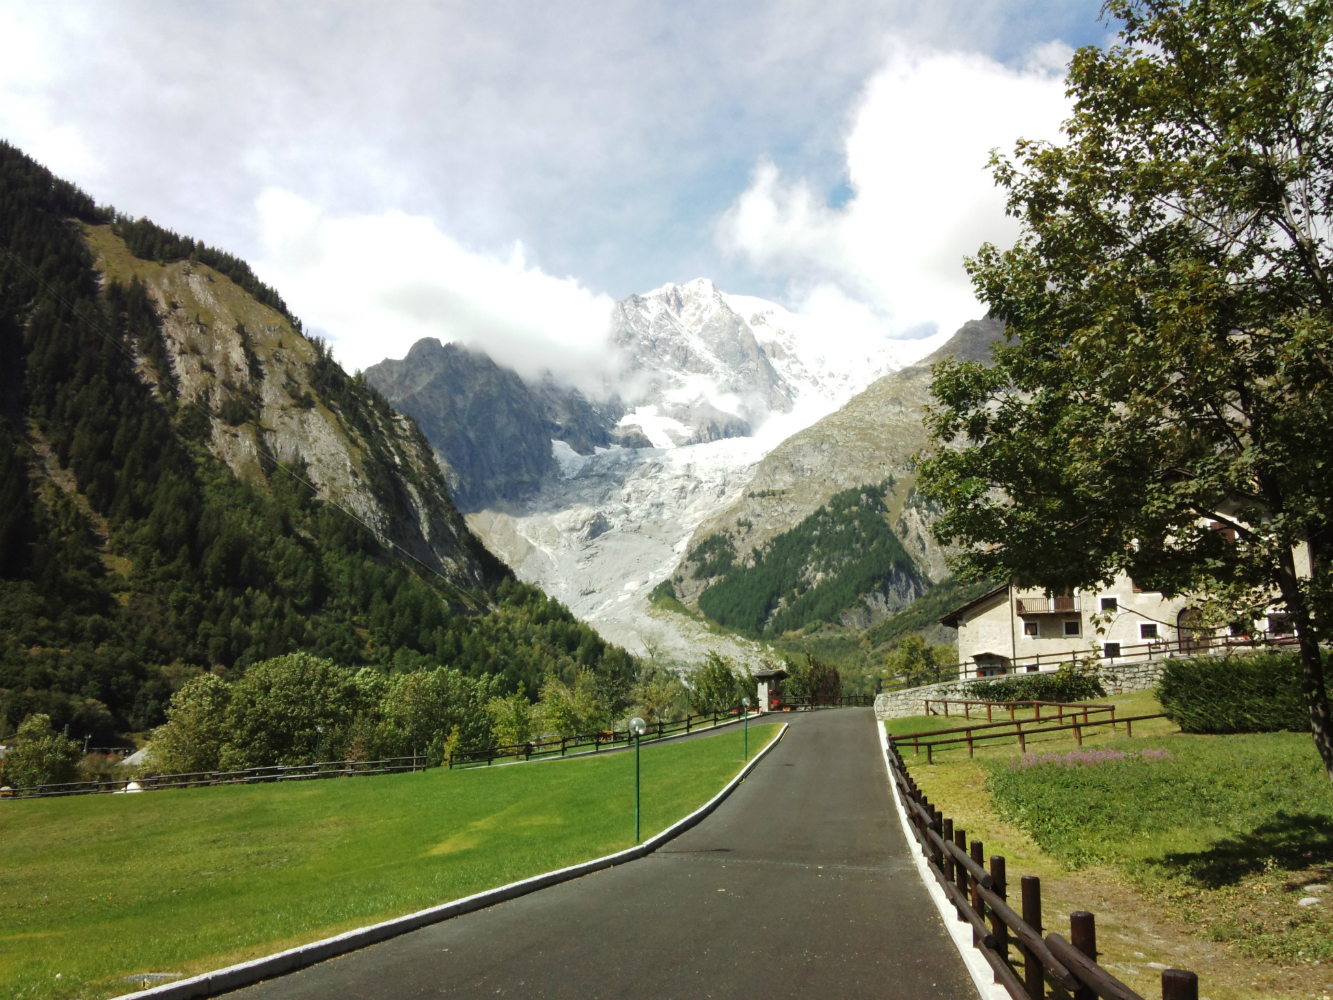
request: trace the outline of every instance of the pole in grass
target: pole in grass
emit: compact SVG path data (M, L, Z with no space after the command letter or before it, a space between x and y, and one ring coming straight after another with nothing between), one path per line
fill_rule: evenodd
M744 753L743 760L748 760L748 713L751 702L748 696L742 697L743 713L744 745Z
M640 843L640 739L647 729L646 721L638 716L630 720L628 728L635 738L635 844Z

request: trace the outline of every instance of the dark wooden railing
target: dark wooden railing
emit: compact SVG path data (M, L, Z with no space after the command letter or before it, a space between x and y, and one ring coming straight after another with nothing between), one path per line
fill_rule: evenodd
M595 753L605 749L632 746L633 738L629 730L608 730L593 733L561 737L548 737L516 744L456 750L448 761L450 767L488 766L499 760L511 759L525 761L550 757L562 757L574 753ZM681 719L651 723L642 741L653 741L734 722L744 718L743 706L737 705L727 710L710 713L693 714ZM778 698L769 711L797 711L830 707L871 707L875 696L868 693L810 698ZM752 708L749 713L756 718L762 714Z
M933 753L936 749L953 747L966 744L969 756L973 757L976 743L1006 739L1016 739L1021 751L1025 751L1028 737L1039 734L1071 730L1081 748L1086 729L1109 725L1114 732L1117 725L1124 725L1127 737L1132 737L1133 723L1168 717L1161 713L1115 718L1113 706L1108 706L1111 710L1109 718L1095 719L1084 718L1070 723L1039 724L1034 720L1020 720L981 724L889 736L889 742L906 746L910 739L915 754L923 748L927 751L927 763L933 763ZM944 735L949 738L935 738Z
M565 756L571 753L596 753L603 749L633 746L633 735L627 730L603 730L593 733L561 737L553 736L516 744L456 750L447 762L449 767L488 766L496 761L512 758L525 761L550 757ZM692 714L681 719L657 722L650 725L642 741L653 741L733 722L743 718L741 706L726 711Z
M911 828L930 871L954 907L958 920L971 925L973 946L980 951L993 972L995 982L1003 985L1013 1000L1041 1000L1072 995L1077 1000L1145 1000L1140 995L1097 964L1095 916L1087 911L1071 912L1069 940L1056 933L1043 934L1040 880L1034 876L1021 877L1021 914L1010 906L1005 857L992 856L984 868L984 844L977 839L968 843L965 832L933 806L916 785L896 747L890 741L888 755L891 778L907 812ZM1198 979L1194 972L1167 968L1161 975L1162 1000L1198 1000Z
M1072 714L1082 713L1086 721L1089 712L1103 712L1109 710L1114 714L1114 706L1092 703L1028 700L1008 701L1004 702L960 699L924 699L925 715L941 714L932 710L932 706L943 706L943 716L949 717L949 705L961 705L964 709L964 717L969 719L972 706L981 706L985 708L987 721L992 721L992 708L1007 710L1011 721L1015 720L1017 708L1031 708L1034 712L1034 719L1040 720L1042 707L1055 708L1057 717L1062 722L1066 710L1072 710Z
M155 775L133 778L49 784L13 789L4 793L5 798L27 798L120 793L177 788L376 775L417 771L427 769L427 759L424 755L367 761L344 761L320 762L304 765L262 767L237 770Z

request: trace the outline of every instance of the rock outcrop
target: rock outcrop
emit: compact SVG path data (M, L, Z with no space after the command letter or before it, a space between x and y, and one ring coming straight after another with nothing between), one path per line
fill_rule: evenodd
M170 371L163 374L143 359L139 373L162 393L176 396L182 404L198 404L196 429L211 450L240 477L260 482L276 474L275 463L282 463L314 486L324 498L348 510L380 537L395 544L463 590L482 588L495 567L449 499L441 469L417 427L358 379L345 375L321 344L308 339L283 315L256 300L228 277L197 261L158 263L135 257L109 225L84 225L85 236L103 280L142 281L156 308Z

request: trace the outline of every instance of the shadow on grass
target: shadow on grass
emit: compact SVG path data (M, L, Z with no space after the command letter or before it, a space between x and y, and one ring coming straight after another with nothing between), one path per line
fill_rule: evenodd
M1247 833L1219 841L1206 851L1187 853L1169 853L1149 863L1162 874L1184 877L1205 888L1214 889L1237 884L1246 877L1273 868L1296 872L1333 861L1333 819L1325 815L1303 814L1292 815L1279 812L1275 818Z

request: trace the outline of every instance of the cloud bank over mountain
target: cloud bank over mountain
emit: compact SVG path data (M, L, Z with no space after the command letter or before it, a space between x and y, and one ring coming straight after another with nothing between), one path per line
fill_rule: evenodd
M853 112L844 147L851 198L833 208L804 177L787 178L771 161L760 160L749 187L723 216L716 231L720 245L757 267L779 271L787 277L794 305L811 315L845 312L861 336L909 336L956 328L980 312L963 268L963 259L987 240L1003 246L1015 238L1018 224L1004 215L1004 193L995 187L986 166L991 149L1009 152L1018 138L1055 140L1071 108L1064 94L1063 68L1072 52L1061 43L1048 43L1033 51L1024 69L1008 68L980 54L923 50L896 43L885 65L869 80Z
M364 369L386 358L403 358L414 342L427 337L483 348L495 361L534 381L547 371L580 388L597 388L609 362L607 349L613 300L582 287L575 279L555 277L528 263L521 244L515 243L505 258L466 248L427 218L398 212L334 218L292 192L272 187L257 201L265 254L260 269L266 279L282 289L310 327L331 339L337 357L348 369Z

